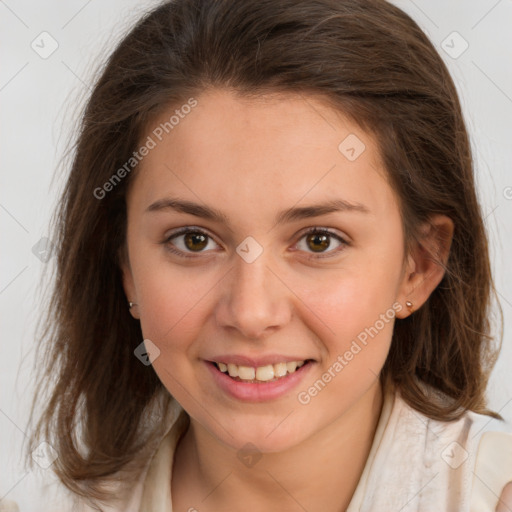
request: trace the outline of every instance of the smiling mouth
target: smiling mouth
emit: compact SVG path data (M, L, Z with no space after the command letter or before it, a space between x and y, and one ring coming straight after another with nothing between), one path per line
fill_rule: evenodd
M243 366L230 363L226 364L221 362L211 362L218 370L236 381L247 383L262 383L273 382L284 378L294 373L302 367L311 363L314 360L308 359L302 361L284 362L275 364L271 364L255 368L253 367Z

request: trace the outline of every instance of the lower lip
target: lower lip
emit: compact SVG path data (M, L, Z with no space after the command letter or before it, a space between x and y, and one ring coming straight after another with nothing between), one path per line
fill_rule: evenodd
M294 372L278 379L274 381L257 383L245 382L234 380L227 374L220 371L214 363L205 361L207 367L212 374L215 381L222 390L230 396L239 400L251 402L262 402L267 401L281 397L290 392L293 388L297 386L309 371L314 363L311 361L305 364Z

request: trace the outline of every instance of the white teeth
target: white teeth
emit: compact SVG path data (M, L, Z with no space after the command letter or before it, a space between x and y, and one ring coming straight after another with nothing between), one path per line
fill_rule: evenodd
M274 371L275 377L281 377L286 375L287 371L287 367L286 363L279 363L274 365Z
M254 380L255 376L255 369L251 367L242 366L238 366L238 377L243 380Z
M238 375L238 366L234 364L229 363L227 366L227 368L228 372L231 377L237 377Z
M268 381L273 379L274 377L274 369L273 365L266 365L268 366L258 367L256 371L256 379L262 381Z
M286 364L288 373L292 373L296 370L297 366L298 363L294 361L295 362L287 362Z
M224 373L228 373L230 377L236 378L237 376L240 380L251 381L255 380L264 382L274 380L272 379L283 377L294 372L305 364L305 361L294 361L292 362L283 362L272 365L271 364L256 368L244 366L240 366L230 363L226 364L221 362L217 363L219 370Z

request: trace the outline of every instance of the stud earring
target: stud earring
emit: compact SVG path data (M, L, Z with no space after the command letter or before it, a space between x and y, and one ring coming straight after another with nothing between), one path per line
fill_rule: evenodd
M129 302L129 309L130 309L134 306L138 304L131 302Z
M411 314L414 310L413 307L413 303L409 301L406 301L405 304Z

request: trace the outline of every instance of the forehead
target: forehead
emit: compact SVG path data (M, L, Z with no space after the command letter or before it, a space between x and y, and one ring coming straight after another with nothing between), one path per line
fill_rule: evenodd
M146 206L167 194L207 202L216 201L226 207L245 202L247 208L255 202L261 208L268 207L277 210L284 204L342 198L355 202L370 202L378 209L394 198L386 179L377 144L372 136L361 129L358 125L317 97L297 94L275 94L252 98L241 97L227 90L211 90L195 97L197 104L191 109L181 109L179 104L163 112L149 124L144 139L149 136L155 141L155 146L140 163L133 188L134 200Z

